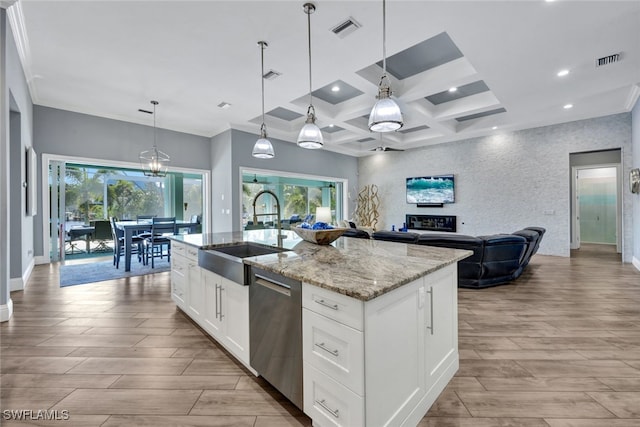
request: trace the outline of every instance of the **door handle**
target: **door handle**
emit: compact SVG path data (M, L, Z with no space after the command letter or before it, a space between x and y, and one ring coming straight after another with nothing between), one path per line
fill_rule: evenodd
M429 294L430 306L430 325L426 328L430 330L430 334L434 336L434 320L433 307L434 309L433 287L430 287L428 291L427 290L427 294Z

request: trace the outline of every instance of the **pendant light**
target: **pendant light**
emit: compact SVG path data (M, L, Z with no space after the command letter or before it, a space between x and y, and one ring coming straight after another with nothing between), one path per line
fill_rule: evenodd
M264 41L260 41L257 43L261 50L261 76L262 98L262 123L260 129L260 137L256 142L253 149L252 154L253 157L264 159L272 159L275 155L273 147L271 143L267 138L267 134L265 121L264 104L264 51L268 44Z
M309 63L309 91L310 101L307 113L307 117L305 123L298 136L297 142L298 146L308 149L319 149L323 147L323 137L319 128L315 123L316 119L315 114L315 110L313 106L311 62L311 31L310 16L316 9L313 3L305 3L303 7L308 19L308 50L309 55L308 59Z
M404 124L401 110L397 103L390 97L392 93L390 85L389 79L386 73L386 2L383 0L383 72L379 84L378 100L373 107L369 117L368 125L370 130L374 132L386 132L395 131L401 128Z
M150 102L153 106L153 137L153 146L150 150L142 151L139 155L139 159L143 172L145 176L160 177L164 177L166 176L170 159L169 155L159 150L158 149L156 143L156 107L159 103L153 100Z

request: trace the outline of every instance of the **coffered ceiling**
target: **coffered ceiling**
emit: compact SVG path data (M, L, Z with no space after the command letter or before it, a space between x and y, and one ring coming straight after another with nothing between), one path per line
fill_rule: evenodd
M358 156L367 155L378 146L406 149L499 132L527 128L629 111L640 93L640 1L387 1L387 63L393 91L404 113L405 125L400 131L381 135L369 133L366 120L374 102L381 73L382 45L382 1L335 1L319 0L311 17L312 39L313 101L327 150ZM150 99L159 100L156 117L158 127L211 137L231 127L258 134L260 122L260 51L256 41L266 40L265 68L276 73L265 81L266 122L269 136L294 143L308 107L307 17L301 1L41 1L19 0L8 11L34 104L149 125L153 119L137 109L150 109ZM331 30L350 19L358 24L337 35ZM618 61L596 67L597 59L617 54ZM563 78L556 74L562 69L570 70Z

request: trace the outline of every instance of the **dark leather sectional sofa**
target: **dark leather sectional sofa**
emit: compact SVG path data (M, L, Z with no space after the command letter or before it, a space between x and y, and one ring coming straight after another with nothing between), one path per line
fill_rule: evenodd
M506 283L519 277L539 247L541 239L546 230L541 227L528 227L510 234L500 234L478 237L454 234L421 234L409 232L385 231L373 232L373 239L415 244L472 250L474 255L460 261L458 265L458 286L465 288L482 288ZM350 237L365 237L355 234Z

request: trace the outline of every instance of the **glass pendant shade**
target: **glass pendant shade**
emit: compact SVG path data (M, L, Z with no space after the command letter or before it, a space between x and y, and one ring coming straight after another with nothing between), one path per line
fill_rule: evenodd
M158 101L150 101L153 106L153 115L154 119L153 126L154 137L153 142L153 147L149 150L142 151L139 155L139 159L143 172L145 176L159 177L163 177L167 176L168 166L170 162L170 157L168 154L158 150L156 143L156 106L159 104Z
M319 149L323 147L323 137L320 129L315 123L315 115L310 110L307 114L307 119L298 136L297 142L298 146L308 149Z
M370 114L368 124L370 130L374 132L387 132L399 130L403 125L403 119L401 111L397 103L387 95L385 97L381 94L378 100L373 107Z
M269 159L275 157L275 153L273 147L271 143L267 138L265 125L263 123L261 130L261 135L254 145L252 156L258 158L265 159Z

